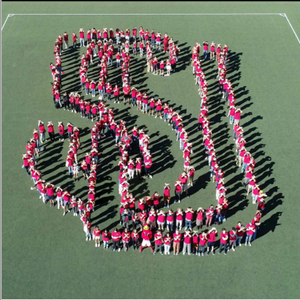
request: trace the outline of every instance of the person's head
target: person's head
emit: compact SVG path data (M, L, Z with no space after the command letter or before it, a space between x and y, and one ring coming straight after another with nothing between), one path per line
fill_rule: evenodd
M117 232L118 232L118 229L116 227L114 231Z
M225 233L226 231L226 229L224 228L222 228L222 232Z

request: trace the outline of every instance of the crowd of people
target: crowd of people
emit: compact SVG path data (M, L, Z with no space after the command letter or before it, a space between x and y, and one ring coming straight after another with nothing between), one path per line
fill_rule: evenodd
M170 207L171 201L171 185L166 183L163 190L163 202L160 201L160 195L156 192L137 201L129 191L129 180L141 176L152 178L152 159L149 147L149 137L144 130L133 127L130 135L125 121L115 122L113 109L105 107L105 97L110 101L113 92L115 104L120 102L120 89L117 85L113 88L109 83L107 68L113 61L110 52L114 53L114 42L119 46L124 47L116 58L117 67L122 67L123 103L130 102L145 114L163 119L174 131L184 158L183 172L174 185L174 203L180 202L183 194L189 197L188 186L193 186L195 168L189 164L193 146L188 139L188 134L184 128L181 116L167 104L163 104L161 100L149 99L146 93L139 92L135 87L131 87L129 44L131 39L129 30L123 31L117 29L114 36L113 29L100 31L93 29L87 31L87 45L85 42L83 29L79 32L81 48L87 46L87 53L82 57L80 71L81 87L85 87L86 95L92 92L92 96L96 96L96 88L99 93L99 101L98 105L83 100L79 93L63 94L64 108L68 110L70 104L72 112L81 113L81 117L86 117L95 123L91 131L92 150L85 157L81 164L84 179L89 181L88 200L78 199L71 193L42 180L41 173L36 168L39 149L39 144L45 142L45 130L43 122L39 121L39 130L35 129L32 138L26 147L27 152L23 156L23 166L34 182L32 189L37 188L44 203L50 202L50 206L54 206L55 192L58 209L63 206L65 215L71 203L74 217L79 214L87 240L95 239L95 247L100 247L101 237L104 249L108 249L110 240L112 241L112 251L121 250L121 242L126 252L131 244L134 249L150 247L154 255L159 251L169 256L172 242L174 255L179 255L181 242L183 254L198 254L199 256L210 253L215 254L214 249L218 232L215 227L204 230L204 225L208 228L214 224L221 224L225 221L228 203L224 181L224 174L218 164L208 117L207 95L208 85L201 67L202 61L208 58L208 42L203 42L203 60L200 59L200 44L196 43L192 55L193 74L195 74L195 84L199 84L199 92L201 100L198 130L202 129L203 140L211 173L212 180L215 184L217 205L210 205L207 209L179 208L174 212ZM245 185L248 184L248 193L252 191L253 202L258 206L253 220L245 226L240 222L228 232L224 227L220 233L219 254L224 247L224 255L231 248L234 252L236 245L241 246L241 240L246 232L245 245L251 246L251 241L255 239L264 207L264 194L256 183L254 173L255 160L246 150L240 123L241 109L234 107L235 99L231 84L226 78L226 66L228 47L217 46L212 42L210 50L210 59L218 61L218 75L220 91L229 107L230 124L234 124L234 137L238 155L237 162L242 168L241 172L246 171ZM98 158L98 145L100 138L105 136L114 138L120 154L119 192L121 196L120 215L120 223L122 230L115 229L111 233L106 229L101 231L97 225L92 232L91 213L94 209ZM77 151L80 146L80 135L78 129L68 122L68 133L70 145L66 162L70 176L77 180L79 168L77 158ZM147 45L149 51L146 51L148 64L152 57L152 49L159 51L161 43L160 35L139 29L139 42ZM89 65L92 61L92 56L96 57L96 38L98 48L99 64L101 69L98 83L87 79ZM55 100L60 102L59 90L61 77L61 65L50 65L53 77L53 93ZM62 39L60 35L55 44L55 58L59 64L63 39L68 50L68 37L66 31ZM168 44L170 56L176 56L176 47L172 40L166 39L163 51L167 52ZM133 51L136 55L137 30L132 30ZM64 140L64 126L61 121L58 125L60 141ZM54 141L54 126L50 121L48 127L49 138ZM130 157L133 146L139 148L139 154L137 158ZM73 47L76 47L77 37L73 32ZM193 230L194 221L198 230ZM185 232L181 233L183 226Z

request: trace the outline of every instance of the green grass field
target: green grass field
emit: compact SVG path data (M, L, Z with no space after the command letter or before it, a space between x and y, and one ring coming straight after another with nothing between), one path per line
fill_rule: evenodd
M2 261L2 298L299 298L299 234L297 217L299 210L297 190L298 182L299 123L298 118L300 111L297 90L299 83L300 46L285 18L278 15L256 16L16 16L9 18L2 32ZM199 98L190 66L191 48L197 43L206 40L228 45L231 52L227 76L233 84L237 97L237 105L243 109L242 120L247 146L257 161L256 171L259 183L268 195L266 208L257 240L249 247L242 247L227 255L198 257L192 256L153 256L148 248L141 255L132 250L119 253L96 248L93 242L86 242L81 221L70 214L63 217L61 210L43 205L36 191L30 191L31 181L21 167L26 144L39 120L52 121L57 131L57 121L71 122L81 130L82 147L79 153L79 162L90 148L90 134L91 122L67 111L55 109L52 104L49 63L54 60L53 45L58 34L78 32L79 28L133 28L133 25L168 33L181 49L177 73L165 78L146 73L144 60L133 58L133 73L136 86L172 105L182 115L193 145L192 163L196 168L196 184L190 191L192 196L171 207L206 207L215 202L214 187L209 178L209 169L205 161L200 135L196 130L199 108ZM171 4L166 2L92 3L42 2L36 3L2 2L2 26L8 13L223 13L286 13L296 32L300 35L299 3L286 2L268 3L194 3L188 2ZM212 62L205 62L203 68L209 83L209 115L219 162L226 175L225 180L230 205L227 222L217 228L225 226L228 230L240 220L245 224L252 219L256 209L242 187L240 171L235 165L232 131L227 118L227 108L221 103L216 84L217 66ZM147 126L154 163L154 177L141 182L134 180L130 187L137 198L158 191L161 195L164 182L174 183L182 170L183 158L173 131L161 120L143 115L136 110L112 103L116 120L125 119L129 125ZM109 138L100 142L100 177L95 190L101 195L97 202L99 208L92 216L92 225L112 229L119 223L118 167L119 154ZM44 179L62 187L69 187L73 193L86 199L87 183L82 179L75 184L68 178L65 163L68 146L67 139L62 146L58 141L47 145L47 152L41 158L38 167L43 173ZM63 88L69 91L79 89L78 72L80 49L63 54ZM95 65L90 72L93 79L98 79ZM117 72L109 71L113 81L119 80Z

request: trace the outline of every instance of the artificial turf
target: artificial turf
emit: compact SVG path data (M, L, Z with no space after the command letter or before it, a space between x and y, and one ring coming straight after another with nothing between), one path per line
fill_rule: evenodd
M2 33L2 277L2 298L299 298L298 263L299 234L297 230L297 206L299 130L297 88L299 80L299 45L285 18L277 16L15 16L9 19ZM52 102L49 64L53 59L53 43L58 34L77 32L82 26L85 30L94 27L131 28L138 26L167 33L175 39L181 50L177 72L165 78L146 73L144 59L134 58L132 68L136 86L172 105L181 113L193 144L192 164L196 167L196 184L190 191L192 197L183 199L182 204L173 204L171 208L206 207L215 202L214 189L204 157L200 134L196 130L199 107L199 98L190 67L191 50L195 43L207 40L228 45L231 52L227 77L232 81L237 97L237 105L243 109L242 119L247 145L257 162L256 171L262 188L269 196L258 237L251 248L242 246L234 253L213 257L153 256L148 249L141 254L132 251L117 253L96 248L93 242L86 242L81 222L70 214L63 217L61 210L43 205L36 192L29 189L31 182L21 166L26 143L37 126L37 120L72 123L80 128L82 145L79 161L90 148L90 132L91 122L69 112L55 109ZM167 3L141 3L77 3L60 3L58 8L55 3L24 4L3 2L2 25L8 13L70 13L231 12L286 12L296 31L300 33L300 24L296 17L299 12L299 4L199 3L174 4L174 8ZM240 171L235 165L232 131L227 118L227 107L220 101L215 78L218 66L212 62L205 62L203 68L209 82L209 115L219 162L225 173L225 184L228 190L229 204L228 218L224 225L228 230L240 220L245 224L252 219L255 209L242 186ZM129 125L147 126L154 163L154 177L141 182L134 180L130 188L137 197L158 191L161 195L164 182L174 183L182 170L183 158L173 131L161 120L146 116L121 104L111 104L115 111L116 120L125 119ZM100 229L116 227L119 219L118 171L117 164L119 155L111 139L105 138L100 143L100 173L95 190L101 194L97 202L99 208L92 216L92 225L99 225ZM44 174L43 178L68 189L86 199L87 183L82 179L74 185L68 177L64 164L68 145L66 140L62 146L57 140L54 145L46 144L47 151L42 156L38 166ZM62 59L65 76L62 81L66 90L78 89L78 70L80 49L63 53ZM112 71L108 74L116 81L120 73ZM96 80L98 75L94 66L90 72Z

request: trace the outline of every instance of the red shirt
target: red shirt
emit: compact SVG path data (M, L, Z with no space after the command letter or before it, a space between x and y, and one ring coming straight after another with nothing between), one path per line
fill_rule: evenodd
M216 240L216 232L214 231L208 234L208 242L215 242Z
M174 244L175 243L180 243L181 237L181 233L176 234L176 231L173 235Z
M115 232L114 230L111 235L112 236L112 240L115 241L119 241L120 240L122 235L121 234L119 231Z

